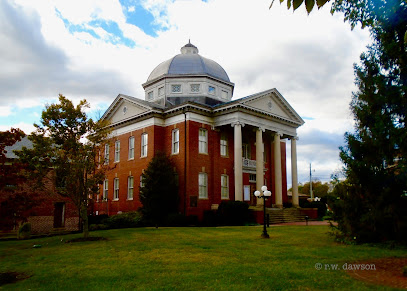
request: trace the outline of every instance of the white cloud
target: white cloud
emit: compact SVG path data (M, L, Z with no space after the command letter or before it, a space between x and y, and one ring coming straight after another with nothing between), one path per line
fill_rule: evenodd
M22 122L20 122L15 124L9 125L0 125L0 131L6 131L11 129L12 128L18 128L22 130L23 130L24 133L29 134L34 131L35 131L35 127L31 124L29 124Z
M157 37L148 36L141 28L126 22L123 8L118 0L55 1L8 0L0 2L0 37L2 44L0 48L0 106L6 108L18 100L17 107L35 106L41 100L55 98L59 93L76 100L85 98L93 104L110 104L119 92L141 98L145 95L141 86L155 66L178 53L181 46L189 40L199 48L201 55L214 60L223 66L232 81L236 84L234 97L238 98L271 88L276 87L300 115L313 118L297 131L299 136L298 149L299 173L306 173L306 165L312 160L327 172L336 170L338 163L338 147L344 132L352 129L353 122L349 110L351 92L354 88L353 63L357 62L369 39L368 32L357 29L351 31L349 25L343 22L343 14L329 15L329 5L306 16L305 9L300 9L294 13L276 2L269 11L270 0L253 1L239 0L182 1L178 0L142 0L140 4L154 16L154 22L164 29L157 31ZM99 26L90 25L92 20L116 23L124 36L135 42L135 47L128 47L123 44L111 44L118 37ZM94 31L101 39L96 38L86 32L70 33L56 11L71 23ZM136 7L130 6L126 10L133 13ZM7 109L1 109L7 115Z
M12 114L11 107L9 106L0 106L0 116L8 116Z

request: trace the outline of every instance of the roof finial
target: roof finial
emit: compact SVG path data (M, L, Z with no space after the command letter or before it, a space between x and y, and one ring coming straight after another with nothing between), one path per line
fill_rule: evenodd
M190 37L189 39L189 45L190 43Z

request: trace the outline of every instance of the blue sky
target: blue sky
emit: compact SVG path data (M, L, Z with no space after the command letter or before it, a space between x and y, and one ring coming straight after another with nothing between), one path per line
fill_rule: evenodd
M91 104L90 116L94 117L102 114L119 93L143 99L144 93L141 84L145 82L151 71L160 63L179 53L179 49L190 40L198 47L202 56L215 60L224 68L235 85L234 98L239 98L276 87L306 122L298 131L298 168L300 183L308 179L310 161L315 169L315 175L326 181L330 174L341 169L337 148L343 144L343 134L352 129L353 120L348 107L354 87L353 65L370 41L368 32L357 28L353 32L340 14L332 16L329 12L329 4L321 10L314 10L309 17L302 8L294 13L276 2L269 11L270 0L222 0L68 0L2 0L0 5L0 130L18 127L29 133L33 128L32 124L39 121L42 110L46 103L55 102L59 93L75 101L86 98Z

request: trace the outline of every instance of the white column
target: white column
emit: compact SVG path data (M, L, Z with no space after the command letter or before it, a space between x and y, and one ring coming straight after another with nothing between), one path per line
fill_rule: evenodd
M258 128L256 131L256 190L261 191L261 188L264 184L264 171L263 166L264 168L263 153L263 145L262 132L263 132L262 128ZM263 205L265 199L261 199L257 198L257 205Z
M242 124L238 122L235 123L231 125L234 126L234 170L235 192L235 201L243 201L243 183L242 178L243 180L242 161Z
M275 133L274 138L274 169L275 175L274 179L275 187L275 201L276 207L281 208L283 207L282 198L282 181L281 160L281 154L280 137L280 133Z
M297 137L292 137L291 140L291 160L292 190L292 201L293 207L299 207L298 187L297 166L297 160L296 143Z

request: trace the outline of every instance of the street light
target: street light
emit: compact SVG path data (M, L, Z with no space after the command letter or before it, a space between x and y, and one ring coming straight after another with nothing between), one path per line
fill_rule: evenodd
M263 228L263 232L261 236L263 238L269 238L269 236L266 229L266 201L270 196L271 198L271 192L267 190L267 186L262 186L261 188L262 194L260 191L256 190L254 193L254 195L258 198L263 198L264 200L263 207L264 221Z

